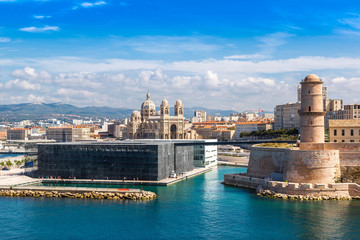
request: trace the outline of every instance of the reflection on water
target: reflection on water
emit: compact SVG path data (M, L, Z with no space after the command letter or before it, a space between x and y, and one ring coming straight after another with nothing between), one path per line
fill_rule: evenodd
M159 198L154 201L145 202L78 199L64 199L0 198L0 223L2 227L1 239L94 239L122 238L127 239L171 239L175 238L184 239L356 239L360 233L360 201L302 201L275 199L258 197L253 191L221 185L224 173L245 172L244 168L221 167L210 172L170 186L164 187L146 186L148 190L156 192Z

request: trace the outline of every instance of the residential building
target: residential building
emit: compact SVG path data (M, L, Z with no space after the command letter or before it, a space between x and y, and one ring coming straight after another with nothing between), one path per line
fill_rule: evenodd
M58 142L72 142L79 141L90 140L90 128L88 127L82 127L81 125L79 126L57 127L51 128L46 129L46 136L48 140L55 140Z
M7 140L28 140L28 137L29 129L23 128L11 128L7 130Z
M330 142L347 142L345 143L354 142L360 142L360 120L356 119L345 119L341 120L329 120L329 138Z
M281 105L277 105L274 110L275 119L274 120L274 128L275 130L282 129L289 129L293 128L300 129L300 117L298 113L301 107L301 102L296 102L298 103L289 103Z
M230 122L212 121L205 121L207 122L197 123L193 123L192 129L196 131L203 139L221 139L226 136L226 140L229 136L232 136L231 133L224 133L222 132L227 132L229 130L235 130L235 124Z
M348 105L344 105L344 119L359 119L360 117L360 104L352 104Z
M7 128L0 128L0 140L4 140L7 139Z
M241 136L240 136L242 132L250 132L262 130L268 130L273 129L273 123L271 122L254 122L248 121L250 122L240 122L235 125L235 140L240 140L241 138Z
M206 113L206 111L202 111L204 110L200 111L194 111L194 117L192 118L192 122L205 122L207 118Z

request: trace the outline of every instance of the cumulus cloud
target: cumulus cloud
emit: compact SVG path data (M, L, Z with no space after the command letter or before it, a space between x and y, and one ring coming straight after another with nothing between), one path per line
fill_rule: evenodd
M206 75L204 77L204 85L209 88L214 88L218 87L218 86L220 83L219 79L218 74L215 73L211 71L207 71Z
M60 31L60 28L57 26L51 26L37 27L31 26L33 27L27 27L18 29L20 30L20 31L36 33L39 33L51 31Z
M27 98L27 101L32 102L44 102L45 98L42 96L38 96L31 94L29 94Z
M39 72L36 71L35 68L33 68L28 66L23 69L19 69L15 70L11 73L11 77L12 76L19 79L23 79L30 80L42 83L50 83L52 78L52 76L47 72L43 70Z
M11 80L5 83L4 86L7 89L11 89L16 88L14 89L32 90L40 90L41 88L42 87L38 84L35 84L25 80L14 79L16 80Z
M89 2L84 2L79 5L85 8L93 7L98 6L104 5L108 4L104 1L99 1L95 2L91 2L93 3Z

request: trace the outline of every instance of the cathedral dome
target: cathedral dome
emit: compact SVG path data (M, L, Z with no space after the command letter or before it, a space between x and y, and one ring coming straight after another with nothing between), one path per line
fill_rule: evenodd
M320 80L317 75L313 74L310 74L306 76L304 80L304 82L316 82L320 81Z
M141 117L141 115L139 111L136 110L132 112L131 117L132 118L137 117Z
M152 110L155 111L155 106L154 102L150 100L150 95L151 94L147 93L147 98L142 104L141 109L144 110L142 109L146 110L144 109L148 110Z

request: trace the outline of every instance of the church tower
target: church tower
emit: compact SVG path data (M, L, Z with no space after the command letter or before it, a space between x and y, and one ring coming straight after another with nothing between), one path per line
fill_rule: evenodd
M299 111L300 119L300 143L324 143L324 117L327 112L324 112L322 91L322 86L323 82L314 74L309 74L301 83L301 110Z
M184 108L181 100L179 98L176 102L175 107L174 105L174 110L175 116L182 116L184 113Z
M164 99L161 104L160 107L161 116L163 117L164 116L169 116L170 112L170 109L168 101L165 99Z

